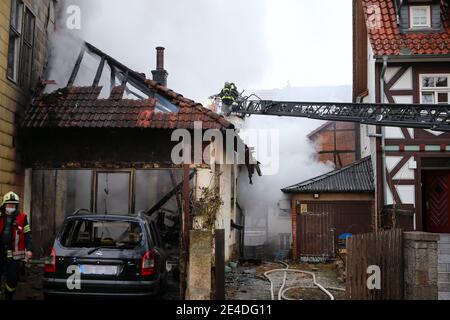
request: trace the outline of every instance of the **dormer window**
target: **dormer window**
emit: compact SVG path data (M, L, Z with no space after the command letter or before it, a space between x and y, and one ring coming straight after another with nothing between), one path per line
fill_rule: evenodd
M431 28L431 6L410 6L410 27L413 29L427 28Z

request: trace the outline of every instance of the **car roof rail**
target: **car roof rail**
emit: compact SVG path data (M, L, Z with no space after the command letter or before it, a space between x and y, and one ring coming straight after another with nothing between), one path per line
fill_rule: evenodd
M77 209L73 214L73 215L77 215L83 212L87 213L91 213L92 212L88 209L80 208L81 209Z

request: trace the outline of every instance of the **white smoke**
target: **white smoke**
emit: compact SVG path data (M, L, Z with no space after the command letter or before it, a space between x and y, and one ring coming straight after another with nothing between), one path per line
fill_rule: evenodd
M260 86L268 70L264 66L269 65L269 49L261 28L265 21L265 3L258 0L239 1L217 0L213 1L207 0L186 1L172 0L159 1L153 0L97 0L93 1L81 0L66 0L61 3L62 8L72 5L78 5L81 9L81 30L59 31L55 41L55 55L63 56L64 62L55 64L53 70L64 75L66 71L58 67L68 61L73 64L79 51L72 52L71 46L67 47L66 43L69 39L62 39L68 34L73 34L89 42L134 70L144 73L151 79L151 72L156 66L156 46L166 47L165 56L165 68L169 71L168 87L192 99L203 102L207 96L219 93L225 81L233 80L243 87ZM64 22L69 16L65 9L61 9L62 22L61 28L65 27Z
M61 6L79 5L81 9L81 29L77 31L64 30L66 11L61 9L61 25L54 37L50 74L47 78L56 80L59 87L66 85L79 51L76 47L80 44L76 37L89 42L134 70L146 73L148 78L155 67L155 46L166 46L165 67L169 71L168 86L187 97L199 101L205 101L207 97L220 91L225 81L234 81L240 88L260 88L274 86L273 82L286 81L293 75L294 83L335 84L341 81L345 84L351 82L351 1L320 0L316 1L278 0L201 0L191 1L169 0L63 0ZM270 211L274 217L279 213L277 204L284 196L280 189L331 170L331 166L317 163L314 158L315 150L305 136L322 123L310 120L267 117L252 117L246 121L246 128L278 129L280 135L279 174L255 178L253 186L249 186L247 177L240 179L240 204L250 217L267 216ZM350 90L339 87L318 90L304 89L300 97L288 90L272 93L272 99L287 100L350 100ZM289 218L271 223L270 227L275 235L279 230L290 232ZM334 13L324 19L324 9ZM93 78L80 79L90 85ZM269 92L256 92L265 98ZM338 96L342 91L345 98Z
M245 129L268 130L266 129L277 130L279 134L279 154L272 155L278 158L279 164L279 170L277 174L264 175L264 162L263 165L263 177L254 177L254 184L249 186L246 172L242 172L239 181L239 191L238 202L245 213L246 231L260 231L266 234L266 244L271 246L269 254L274 255L279 241L279 234L290 234L292 230L289 195L283 194L282 189L334 170L334 164L330 163L325 164L317 162L315 147L306 136L325 122L320 121L296 118L261 116L252 116L246 120ZM255 91L258 96L262 96L266 99L285 101L322 101L347 102L351 100L351 86L338 86L336 87L311 87L301 88L289 87L282 89ZM267 141L261 140L255 147L259 148ZM283 211L283 201L287 209ZM268 223L267 228L264 223Z

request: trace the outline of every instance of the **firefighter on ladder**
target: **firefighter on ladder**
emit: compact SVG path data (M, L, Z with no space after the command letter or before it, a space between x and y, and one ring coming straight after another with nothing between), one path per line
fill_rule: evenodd
M15 292L17 288L23 265L23 261L32 258L31 245L31 230L27 218L27 214L19 211L19 196L12 192L10 192L3 196L3 201L0 208L0 283L3 274L6 276L5 289L4 287L5 296L5 300L12 300Z
M239 97L239 93L235 84L233 83L226 82L224 87L219 96L225 106L229 107L238 102Z

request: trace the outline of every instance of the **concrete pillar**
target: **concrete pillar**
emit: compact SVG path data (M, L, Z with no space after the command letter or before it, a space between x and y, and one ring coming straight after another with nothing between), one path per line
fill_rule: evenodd
M434 234L422 232L405 232L403 237L404 273L404 296L405 300L438 300L438 253L437 251L439 238L439 234Z
M190 230L190 237L189 260L187 278L187 283L186 300L211 300L211 284L212 276L211 278L212 255L212 231Z

